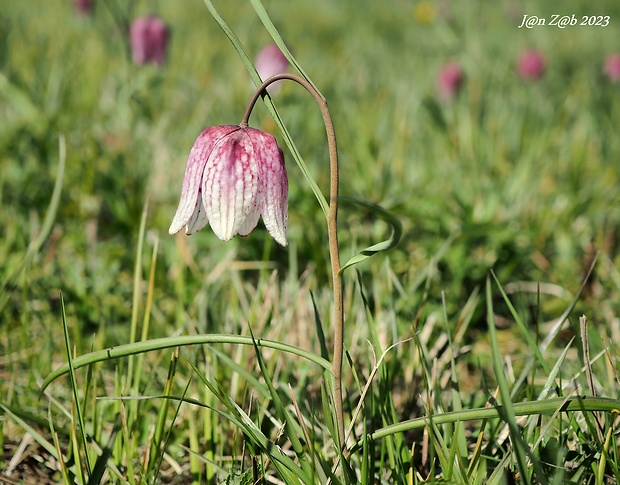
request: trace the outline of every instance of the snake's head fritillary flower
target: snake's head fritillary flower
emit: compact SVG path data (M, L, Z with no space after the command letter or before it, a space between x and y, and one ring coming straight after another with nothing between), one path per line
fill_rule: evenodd
M450 61L439 70L436 81L437 88L440 98L446 101L450 101L457 93L463 84L465 77L464 73L458 62L454 61Z
M603 69L603 73L608 80L612 82L620 82L620 54L616 53L612 53L606 57Z
M73 4L74 10L78 13L83 15L87 15L91 13L94 7L94 0L73 0Z
M130 41L132 56L134 63L139 65L149 63L154 63L160 66L164 64L166 57L167 46L169 38L169 31L165 23L160 18L153 16L146 16L135 19L130 26Z
M288 183L282 151L273 136L257 129L239 126L215 126L203 130L192 147L185 172L180 203L169 229L170 235L175 234L185 227L186 235L191 235L209 224L216 235L223 241L228 241L236 235L246 236L256 228L260 214L269 233L282 246L287 246L286 231L288 212Z
M540 78L544 75L546 68L546 60L542 53L534 49L525 49L519 55L517 61L517 72L520 77L527 80L535 80Z
M275 75L287 72L289 67L289 62L276 44L269 44L260 51L255 61L256 70L263 81ZM282 81L277 81L271 84L268 89L271 92L275 92L279 87Z

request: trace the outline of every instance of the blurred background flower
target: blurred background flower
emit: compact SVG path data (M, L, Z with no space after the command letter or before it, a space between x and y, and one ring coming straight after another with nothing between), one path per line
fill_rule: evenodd
M263 81L277 74L287 72L289 67L289 62L277 45L272 43L263 48L256 57L255 65L260 77ZM268 89L272 93L280 89L281 81L277 81L270 85Z
M436 17L436 10L435 6L431 3L427 1L421 1L416 3L413 9L413 16L415 21L421 24L432 24Z
M450 61L441 67L438 73L436 81L436 85L440 98L445 101L450 101L459 91L464 81L465 77L464 72L457 61Z
M614 82L620 82L620 53L612 53L607 55L605 59L603 70L603 74L609 81Z
M541 78L544 74L546 70L546 62L545 58L541 52L535 49L524 49L518 56L516 69L518 74L522 79L531 80L535 80Z
M130 26L130 40L133 62L139 65L149 63L154 63L160 66L164 64L166 58L167 46L169 38L169 32L167 26L160 18L153 16L146 16L135 19Z
M94 0L73 0L73 7L76 12L80 14L87 15L92 13L94 5Z

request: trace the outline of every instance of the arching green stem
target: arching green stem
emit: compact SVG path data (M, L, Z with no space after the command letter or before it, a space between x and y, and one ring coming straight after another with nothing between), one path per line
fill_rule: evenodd
M241 122L241 126L247 126L252 111L257 99L265 94L265 89L272 83L279 80L291 80L296 82L306 89L314 98L320 109L326 129L330 162L330 185L329 208L327 219L328 235L333 287L334 309L333 321L334 331L333 373L334 377L334 402L338 431L339 446L344 447L344 420L342 390L342 371L344 340L344 325L342 277L340 273L341 266L339 252L337 226L339 179L338 156L336 140L332 119L325 98L315 89L313 85L300 76L287 73L282 73L269 78L258 87L251 100Z

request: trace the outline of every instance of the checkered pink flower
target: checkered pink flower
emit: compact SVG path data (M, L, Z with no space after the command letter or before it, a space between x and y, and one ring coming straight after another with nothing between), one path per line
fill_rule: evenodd
M454 61L450 61L443 66L439 71L436 80L436 84L439 95L444 101L450 101L458 92L464 82L465 76L463 71L458 62Z
M606 57L603 69L603 73L608 80L612 82L616 82L620 81L620 54L616 53L612 53Z
M535 80L541 78L544 74L546 70L546 60L542 53L534 49L525 49L519 55L517 61L517 72L521 78L529 80Z
M134 63L139 65L149 63L154 63L160 66L164 64L166 58L167 46L169 38L169 32L167 26L160 18L152 16L146 16L135 19L130 26L130 41L132 56Z
M191 149L185 173L179 206L169 229L169 234L176 234L184 227L188 236L209 224L216 235L223 241L228 241L236 235L246 236L255 228L261 213L267 230L276 241L283 246L287 246L286 231L288 212L288 183L282 151L273 136L253 128L238 126L215 126L203 130Z

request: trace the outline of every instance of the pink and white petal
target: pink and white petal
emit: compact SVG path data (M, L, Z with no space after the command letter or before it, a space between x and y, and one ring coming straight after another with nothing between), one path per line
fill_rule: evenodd
M216 144L208 160L203 179L203 200L208 218L213 231L221 240L228 241L237 234L242 226L246 229L251 222L253 215L253 209L258 193L258 172L251 142L244 134L244 129L240 130L221 140ZM247 215L251 215L250 220L246 221Z
M254 229L257 225L260 217L260 206L259 201L257 196L249 209L249 211L246 216L237 233L242 236L246 236L250 234Z
M183 227L187 226L193 215L198 203L199 192L202 184L202 178L207 161L215 143L224 136L239 128L235 126L215 126L203 130L195 142L191 150L189 155L184 177L181 196L179 204L168 233L172 235L180 231Z
M186 226L186 235L190 236L194 234L203 228L208 224L208 221L201 194L202 191L200 189L195 210L190 220Z
M259 167L259 192L260 208L265 226L273 238L282 246L287 246L286 234L288 217L288 183L283 154L274 137L258 130L254 130L251 135Z

